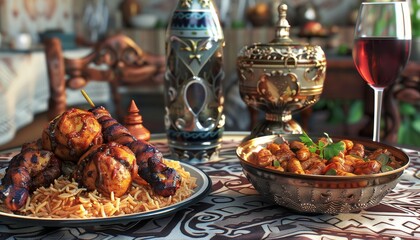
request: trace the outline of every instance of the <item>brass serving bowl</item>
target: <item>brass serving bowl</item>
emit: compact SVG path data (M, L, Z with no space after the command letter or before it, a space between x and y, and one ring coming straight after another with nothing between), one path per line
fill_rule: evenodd
M409 165L409 157L402 151L394 147L388 145L367 140L359 139L345 138L357 143L363 144L367 150L372 150L380 148L386 148L394 155L397 160L403 163L402 167L388 172L368 175L352 176L312 175L303 175L278 171L261 167L249 161L248 161L253 152L257 152L269 143L281 143L285 140L288 141L299 140L300 134L294 134L285 136L273 135L260 137L249 140L240 144L236 152L242 166L245 175L255 188L262 196L270 199L279 205L288 208L301 212L310 213L320 213L333 214L355 212L377 205L396 185L405 168ZM334 142L342 139L331 137ZM318 139L316 136L312 139Z
M292 114L296 113L313 105L319 100L322 93L324 81L326 76L326 59L325 54L320 46L297 42L289 38L290 26L286 19L287 6L283 4L279 6L279 20L276 27L275 37L270 43L256 43L249 46L244 46L240 51L237 58L237 68L239 80L239 89L242 100L249 106L255 109L265 112L265 119L258 124L253 130L249 138L275 134L295 134L302 133L302 129L300 125L292 119Z

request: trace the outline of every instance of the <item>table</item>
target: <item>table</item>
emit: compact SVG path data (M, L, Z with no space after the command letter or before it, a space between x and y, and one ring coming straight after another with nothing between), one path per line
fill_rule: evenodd
M420 239L420 154L416 151L405 149L409 155L411 162L402 177L400 182L394 190L384 198L382 202L376 206L358 213L353 213L333 215L315 214L301 214L278 206L260 197L246 178L242 172L242 168L235 154L236 147L248 133L244 132L225 132L219 157L213 161L194 165L210 175L212 182L212 189L209 195L198 203L165 217L134 222L104 226L61 228L35 226L29 227L0 224L0 239L24 237L30 239L162 239L278 239L284 238L289 239ZM165 155L170 154L164 134L152 135L152 143Z

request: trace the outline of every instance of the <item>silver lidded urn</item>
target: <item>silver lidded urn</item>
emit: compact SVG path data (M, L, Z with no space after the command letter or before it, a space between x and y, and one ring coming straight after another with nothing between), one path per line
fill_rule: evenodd
M246 104L251 107L265 112L265 119L257 124L247 138L249 139L261 136L275 134L297 134L302 133L302 128L297 122L292 119L293 114L313 105L318 101L322 93L326 72L326 57L321 47L319 46L294 42L289 36L290 26L286 18L287 9L287 5L282 4L278 6L279 17L275 31L275 37L271 42L264 44L256 43L242 48L237 58L237 68L239 79L239 88L241 97Z
M168 25L166 40L166 48L167 66L165 76L165 125L168 143L174 157L181 160L190 161L205 161L216 157L223 132L225 121L223 113L223 94L221 85L224 78L223 63L223 56L224 36L213 1L209 0L179 0Z

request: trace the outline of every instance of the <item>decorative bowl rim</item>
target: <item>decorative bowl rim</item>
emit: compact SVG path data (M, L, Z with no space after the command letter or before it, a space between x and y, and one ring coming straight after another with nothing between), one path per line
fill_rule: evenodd
M389 176L400 173L402 176L404 170L408 167L410 163L410 159L406 153L400 149L390 145L383 143L374 142L370 140L359 138L351 137L347 137L331 136L329 137L335 141L341 139L347 139L365 145L364 143L368 143L370 145L375 145L379 147L386 148L391 151L394 156L405 163L404 165L396 169L382 173L371 174L367 175L345 176L323 175L319 175L299 174L288 172L281 172L276 170L263 167L257 165L246 160L243 156L246 148L251 146L253 142L257 141L270 140L275 141L279 139L295 137L301 136L301 134L277 134L275 135L269 135L250 139L246 141L239 144L236 150L236 154L242 166L245 164L250 167L257 169L266 173L277 175L280 177L284 177L305 180L328 181L346 180L347 181L356 181L372 179ZM311 135L311 138L320 137L322 135ZM396 153L401 156L396 156L395 152Z

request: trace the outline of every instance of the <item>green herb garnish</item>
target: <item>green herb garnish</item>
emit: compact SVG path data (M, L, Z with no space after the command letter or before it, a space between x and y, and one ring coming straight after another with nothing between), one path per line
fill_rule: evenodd
M273 162L273 166L277 168L280 167L280 162L278 160L274 160Z
M390 157L386 154L383 153L379 155L376 160L383 166L387 165L390 160Z
M386 165L384 166L382 166L381 169L382 172L386 172L394 170L394 168L390 166Z
M330 169L324 174L327 175L337 175L337 171L334 169Z
M314 143L312 139L305 133L307 132L303 132L301 137L300 135L300 140L307 146L310 152L314 153L318 151L319 151L319 155L321 158L329 160L335 156L336 156L341 152L345 150L345 143L341 142L334 143L327 133L324 133L327 139L328 143L326 143L319 141L318 144Z
M390 157L386 154L383 153L379 155L376 160L381 164L381 172L386 172L394 170L395 169L388 165L387 164L391 161L392 161Z

